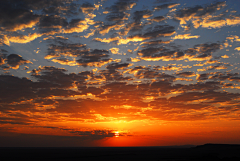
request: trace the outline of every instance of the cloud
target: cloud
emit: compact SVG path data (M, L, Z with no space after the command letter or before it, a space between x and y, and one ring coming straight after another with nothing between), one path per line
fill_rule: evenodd
M181 60L185 59L184 54L182 51L173 51L168 49L164 47L145 47L145 48L139 51L138 50L138 54L142 60L149 61L157 61L161 60L165 61L174 60Z
M103 139L107 137L115 137L115 132L112 130L95 130L91 131L71 131L71 133L76 134L80 136L85 136L86 138L86 136L91 138L92 139L96 140Z
M101 66L108 63L112 61L113 60L107 57L109 57L108 53L110 53L106 50L104 50L94 49L94 50L85 54L81 57L82 58L77 60L77 63L78 61L79 65L88 66Z
M237 97L239 97L239 94L233 94L225 92L224 92L207 91L202 93L200 92L193 92L185 93L175 97L171 97L169 100L169 101L180 102L187 101L202 100L206 99L211 101L213 103L219 102L223 102L233 100Z
M171 41L170 40L166 41L161 40L157 40L155 41L151 41L143 42L143 44L153 45L164 44L169 44Z
M68 4L60 4L53 6L45 7L43 10L44 13L52 15L77 15L78 13L78 7L79 5L73 2L72 1L69 5L69 1Z
M123 12L129 10L131 10L133 7L134 5L135 7L136 3L129 1L124 1L118 0L115 4L110 7L106 8L106 10L113 12Z
M7 56L7 64L13 68L14 69L18 69L19 67L19 65L30 63L33 63L27 60L25 60L19 55L15 54L11 54Z
M225 7L226 7L226 2L217 2L215 3L210 5L204 6L206 7L199 6L191 7L182 9L178 11L174 17L175 19L180 20L180 24L183 25L187 24L188 21L192 22L194 28L202 27L205 28L220 28L226 26L232 26L240 24L240 20L239 16L235 15L225 14L212 15L215 13Z
M64 28L62 32L65 33L71 33L78 32L76 33L82 32L88 29L89 27L88 23L90 22L90 23L92 22L88 19L83 20L79 19L72 19L69 23L69 24L65 29Z
M175 32L175 28L173 26L165 25L161 26L163 25L158 25L160 26L155 26L153 30L145 33L143 36L144 37L151 38L164 37L173 35Z
M36 25L39 21L40 20L40 16L34 14L28 10L20 8L15 8L12 6L8 4L2 4L0 8L0 14L2 15L0 19L0 24L3 28L3 30L8 31L15 31L22 30L26 28L31 28Z
M109 64L106 68L110 70L123 69L128 67L132 65L128 63L111 63L113 64Z
M166 19L164 16L159 16L155 17L152 19L151 20L156 22L160 22Z
M110 25L102 25L102 26L98 28L100 34L103 35L107 34L108 33L112 30L120 30L123 26L124 28L125 24L120 22L117 22L117 23Z
M239 83L240 77L238 73L219 72L214 72L216 73L212 73L209 77L209 79L224 81L225 80L234 81L238 81Z
M22 43L20 44L24 43L28 43L42 36L42 34L34 33L32 34L25 35L13 36L8 36L7 38L9 43L8 43L10 47L10 42L13 43Z
M210 74L208 73L205 73L201 74L197 74L197 78L195 79L200 80L207 80Z
M120 60L114 60L111 58L109 58L109 51L105 50L95 49L94 50L88 49L87 50L86 45L82 44L70 44L62 42L61 41L59 45L57 45L51 44L49 48L48 54L45 57L45 59L51 59L51 61L57 62L63 65L68 65L72 66L76 65L83 66L91 66L100 67L111 62L115 61L116 62ZM67 59L66 57L72 58L72 57L77 59L71 60ZM51 58L59 58L57 59L53 59Z
M118 54L119 50L119 48L111 48L110 51L114 54Z
M75 57L84 55L84 53L86 53L90 50L88 49L87 49L85 44L77 43L73 44L59 41L56 45L54 44L50 44L49 46L48 53L45 57L45 59L50 59L52 58L64 56Z
M200 37L200 35L195 35L193 36L189 34L185 34L181 35L177 35L171 39L189 39L196 38L196 39Z
M240 51L240 47L238 47L233 50L235 50Z
M231 16L233 17L227 18L224 20L218 20L210 19L213 17L208 18L207 16L201 23L197 23L193 24L195 25L195 28L199 28L197 27L200 26L204 28L220 28L226 26L232 26L239 25L240 23L240 17L236 16Z
M5 61L4 56L1 55L0 58L0 65L6 64L5 63Z
M7 56L6 54L2 54L4 55L0 55L0 65L8 64L6 65L10 66L10 68L14 69L18 69L20 65L31 63L32 63L31 61L23 59L22 56L15 54L11 54ZM5 68L7 68L6 66Z
M181 77L191 77L196 76L194 72L188 71L186 72L182 72L175 74Z
M138 42L150 39L152 39L160 37L165 37L173 35L175 33L174 28L173 26L158 26L154 28L153 31L148 31L144 34L138 34L129 36L125 38L120 37L106 38L103 39L99 38L94 38L93 40L107 43L114 42L115 42L119 45L124 44L128 44L130 42Z
M3 46L4 44L10 46L10 43L6 35L0 35L0 46Z
M27 99L35 98L33 97L37 95L31 90L31 86L33 86L33 82L32 81L25 78L21 78L23 79L17 77L4 75L2 75L0 76L1 84L1 90L2 92L0 93L1 97L0 102L3 103L8 103L16 101L20 101L27 97Z
M60 29L65 27L69 24L68 23L65 18L58 16L54 16L56 15L52 16L51 15L49 16L45 16L40 20L39 27L43 29Z
M25 5L23 6L28 7L35 10L38 10L52 6L64 6L64 2L66 2L69 0L50 0L52 1L46 0L38 0L34 1L28 0L20 0L20 6L22 1L23 2L22 5ZM15 1L17 0L12 0ZM18 0L17 2L19 2Z
M226 6L226 3L224 2L218 2L213 4L212 4L205 7L199 6L200 5L193 7L185 8L178 11L177 12L175 16L175 19L180 20L180 24L186 24L186 21L188 21L195 18L197 19L197 22L199 18L202 18L208 16L208 15L213 13L225 6Z
M93 4L87 3L86 2L82 4L80 8L83 13L86 14L92 13L96 8L94 7L96 6L91 5Z
M128 20L129 14L126 12L132 9L135 4L136 6L136 3L129 1L121 1L119 0L116 2L110 7L105 8L107 12L108 10L109 12L107 16L106 15L106 20L112 22L118 22L126 20Z
M134 14L133 19L135 22L136 23L140 23L142 18L150 18L148 17L152 16L152 12L149 10L142 10L140 11L136 11L132 14Z
M157 6L153 9L158 10L165 9L169 8L170 9L175 7L181 4L177 3L168 3L170 4L165 4L158 6Z

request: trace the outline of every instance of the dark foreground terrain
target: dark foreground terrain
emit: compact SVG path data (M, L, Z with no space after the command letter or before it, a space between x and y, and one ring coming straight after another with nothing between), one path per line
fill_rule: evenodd
M81 161L96 160L106 160L121 161L134 160L165 161L240 161L240 145L213 144L206 144L201 146L189 147L138 147L104 148L0 148L0 160L24 160L46 160L73 161L77 160Z

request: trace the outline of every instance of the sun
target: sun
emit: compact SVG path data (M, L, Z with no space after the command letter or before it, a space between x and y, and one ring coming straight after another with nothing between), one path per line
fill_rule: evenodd
M119 137L119 132L117 131L114 133L115 137Z

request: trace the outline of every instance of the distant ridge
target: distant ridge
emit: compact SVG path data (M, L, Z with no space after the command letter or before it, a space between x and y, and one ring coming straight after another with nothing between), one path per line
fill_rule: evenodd
M199 145L194 148L240 148L240 144L221 144L207 143L208 144L200 145Z

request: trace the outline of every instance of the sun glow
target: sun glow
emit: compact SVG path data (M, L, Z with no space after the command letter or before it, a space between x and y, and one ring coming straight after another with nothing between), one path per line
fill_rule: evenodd
M115 137L119 137L119 132L117 130L114 134Z

